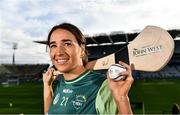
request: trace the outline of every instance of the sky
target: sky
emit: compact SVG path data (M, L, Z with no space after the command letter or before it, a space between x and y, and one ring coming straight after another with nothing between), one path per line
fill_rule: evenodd
M13 52L15 53L15 64L34 64L51 63L48 52L46 52L46 46L41 44L35 43L32 41L37 41L46 40L48 33L53 26L59 24L63 22L69 22L79 27L82 32L87 35L93 35L101 33L106 33L108 34L114 31L133 32L141 31L145 26L149 25L153 25L161 27L165 29L180 29L180 0L0 0L0 64L11 64ZM11 48L13 48L13 44L17 44L17 48L15 51Z

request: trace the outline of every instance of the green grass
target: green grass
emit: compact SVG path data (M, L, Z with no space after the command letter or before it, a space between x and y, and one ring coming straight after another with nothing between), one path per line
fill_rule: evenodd
M174 80L145 80L147 81L141 80L135 80L133 84L129 94L131 103L132 102L144 102L145 110L145 114L150 114L154 113L159 114L166 113L166 114L170 113L172 106L173 103L178 103L180 106L180 79L176 79ZM15 114L13 113L20 114L20 113L27 114L31 114L35 113L38 114L42 114L43 112L43 84L41 83L26 83L22 84L18 85L20 86L0 87L0 114L6 114L4 113ZM137 114L141 114L143 109L139 108L133 108L133 113Z
M43 91L42 84L40 83L28 83L24 84L20 84L19 86L1 87L0 88L0 113L8 113L12 114L14 113L18 114L22 113L27 114L27 113L31 114L36 113L38 114L43 113ZM12 103L12 107L11 105Z
M130 92L130 98L131 102L144 102L145 113L150 114L154 113L159 114L165 113L167 114L171 113L171 110L173 103L176 103L180 105L180 79L176 79L172 80L147 80L145 81L135 80ZM133 112L136 113L142 113L142 110L140 109L134 109Z

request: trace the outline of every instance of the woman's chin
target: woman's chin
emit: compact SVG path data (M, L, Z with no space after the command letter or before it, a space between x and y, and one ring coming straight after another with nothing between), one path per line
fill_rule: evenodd
M57 68L59 72L63 73L67 73L71 70L68 68L60 67L58 68Z

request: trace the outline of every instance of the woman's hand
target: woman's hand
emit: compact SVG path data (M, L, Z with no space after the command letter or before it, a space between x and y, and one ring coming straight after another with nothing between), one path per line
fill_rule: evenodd
M130 104L128 94L131 86L133 82L132 71L131 72L131 67L125 63L120 61L119 64L120 64L126 68L126 71L121 72L120 75L125 76L125 79L123 80L115 81L109 78L109 75L108 78L108 83L110 88L115 101L118 108L118 114L132 114L132 110Z
M54 68L52 68L48 69L44 74L43 72L43 81L44 85L46 85L51 86L53 82L56 78L57 77L57 73Z
M56 72L54 68L52 68L48 69L44 74L43 72L43 77L44 91L44 113L47 113L52 99L53 94L52 85L53 82L56 78L59 73L57 70Z
M132 72L131 67L127 64L121 61L119 61L119 65L120 64L126 68L126 71L125 71L119 74L126 77L125 78L124 80L115 81L109 78L109 75L108 77L107 75L108 79L109 86L115 99L116 101L116 99L120 99L120 96L126 96L124 97L128 96L128 93L133 82Z

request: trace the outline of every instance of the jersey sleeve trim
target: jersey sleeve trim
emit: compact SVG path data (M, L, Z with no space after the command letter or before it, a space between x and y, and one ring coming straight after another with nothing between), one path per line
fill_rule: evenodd
M118 112L118 110L115 102L111 92L108 86L108 84L107 80L105 80L102 85L100 89L99 90L97 95L95 104L97 113L102 114L117 114Z

